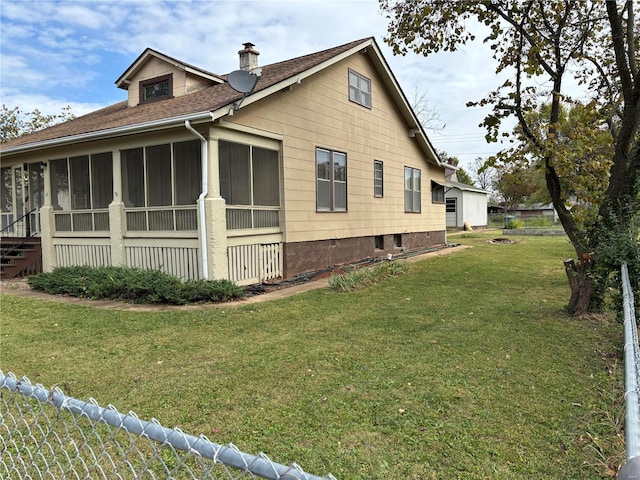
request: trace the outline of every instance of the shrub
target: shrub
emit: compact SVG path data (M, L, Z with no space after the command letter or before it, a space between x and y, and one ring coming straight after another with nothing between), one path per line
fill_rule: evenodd
M508 229L517 229L524 228L524 222L520 219L516 218L514 219L510 219L507 223L505 228Z
M384 280L384 279L402 274L409 270L409 264L404 262L392 261L388 262L379 263L369 268L359 268L343 274L334 275L329 278L329 286L332 290L345 292L372 285Z
M207 281L203 280L182 282L177 278L158 270L147 270L124 267L99 267L75 266L73 267L59 267L50 272L29 276L28 283L34 289L53 294L64 294L77 297L96 299L108 299L139 303L181 304L201 302L219 302L241 297L243 292L235 283L225 280Z

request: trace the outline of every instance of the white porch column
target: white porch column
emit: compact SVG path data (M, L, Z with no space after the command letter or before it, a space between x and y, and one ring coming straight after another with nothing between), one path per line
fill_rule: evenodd
M42 252L42 267L44 272L51 272L57 265L55 249L53 242L53 237L55 230L54 216L51 199L51 185L50 162L46 162L44 172L44 193L43 206L39 209L40 217L40 232Z
M113 158L113 200L109 205L109 222L110 234L111 262L112 266L126 266L127 264L124 242L124 238L126 231L126 215L122 198L121 166L120 151L116 150L112 152Z
M54 231L54 211L48 200L45 200L46 204L40 208L40 218L42 257L42 264L43 272L51 272L57 265L55 250L53 239ZM48 191L45 195L45 199L49 199L50 195ZM48 180L46 184L48 186Z
M205 212L207 227L206 232L209 280L216 279L228 279L227 241L226 216L226 204L224 199L220 195L218 144L217 138L210 134L209 147L209 192L204 201L205 205Z

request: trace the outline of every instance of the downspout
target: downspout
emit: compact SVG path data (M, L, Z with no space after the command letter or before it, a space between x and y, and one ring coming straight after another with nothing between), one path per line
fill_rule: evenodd
M185 127L192 133L201 140L202 184L202 191L198 198L198 203L200 222L201 249L202 255L202 270L204 279L208 281L208 262L207 245L206 226L205 205L204 200L208 193L208 142L201 134L192 127L189 120L185 120Z

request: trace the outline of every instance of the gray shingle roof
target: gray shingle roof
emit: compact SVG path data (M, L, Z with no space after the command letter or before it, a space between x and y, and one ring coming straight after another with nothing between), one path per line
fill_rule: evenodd
M0 151L8 153L16 147L24 147L33 144L113 129L186 116L203 112L211 112L239 100L243 96L231 88L228 83L210 86L190 94L161 101L129 107L126 101L121 102L68 121L7 142L0 146ZM315 53L261 67L263 72L252 94L257 93L312 68L371 39L369 37Z

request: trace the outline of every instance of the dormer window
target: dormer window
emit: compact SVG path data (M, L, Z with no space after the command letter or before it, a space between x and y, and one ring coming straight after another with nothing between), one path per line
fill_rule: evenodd
M140 103L146 103L173 97L173 77L171 73L163 76L141 81L140 82Z

